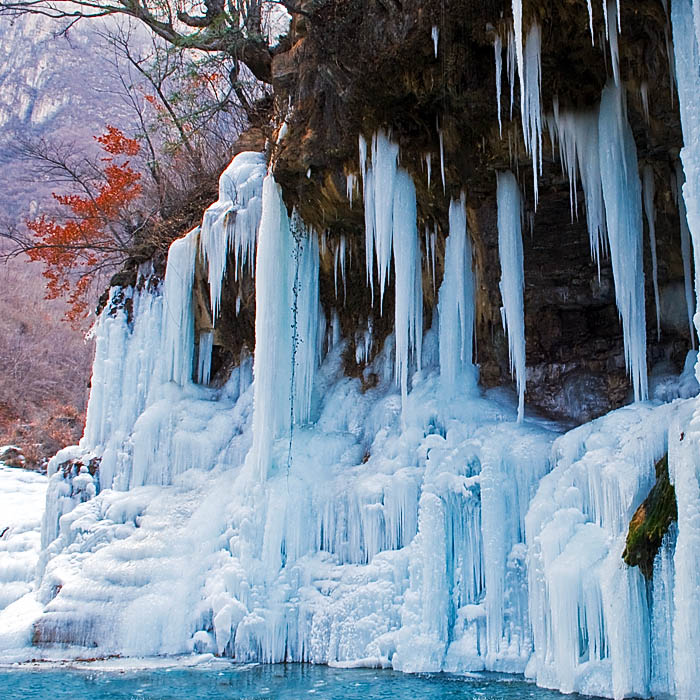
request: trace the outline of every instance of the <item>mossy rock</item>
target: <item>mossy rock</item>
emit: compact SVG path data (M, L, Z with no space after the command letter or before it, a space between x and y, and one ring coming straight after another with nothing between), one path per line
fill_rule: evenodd
M653 563L662 541L672 522L677 521L677 506L674 487L670 482L668 470L668 456L666 455L656 463L656 482L646 499L636 511L630 523L625 548L622 557L629 566L638 566L645 577L651 580L653 573Z

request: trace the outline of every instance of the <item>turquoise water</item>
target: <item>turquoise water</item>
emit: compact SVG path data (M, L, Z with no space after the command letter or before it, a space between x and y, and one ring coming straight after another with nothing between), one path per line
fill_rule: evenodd
M307 665L243 666L217 664L192 668L166 668L142 670L107 670L85 666L78 668L29 668L25 667L0 669L0 699L8 700L299 700L303 698L310 700L509 700L520 699L551 700L576 697L542 689L518 679L486 676L462 677L443 675L406 675L390 671L355 669L349 670Z

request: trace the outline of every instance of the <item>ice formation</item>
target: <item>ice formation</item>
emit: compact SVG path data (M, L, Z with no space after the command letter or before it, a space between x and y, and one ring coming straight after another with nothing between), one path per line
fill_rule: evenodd
M693 273L691 267L691 239L684 198L682 192L685 179L681 162L676 160L676 184L675 193L679 212L680 226L681 249L684 273L684 287L691 343L692 348L695 349L696 332L693 321L695 306L695 294L693 286Z
M503 305L501 310L504 330L507 334L511 369L515 373L518 396L518 422L523 421L526 377L525 329L524 324L524 277L522 235L521 227L522 207L519 186L513 174L508 172L498 174L497 183L498 229L499 255L501 266L500 288Z
M114 288L95 326L96 355L84 438L51 460L39 554L38 520L20 513L9 539L0 537L0 660L32 658L32 640L77 647L60 653L146 655L206 651L245 661L306 661L351 666L385 666L408 672L486 670L525 673L544 686L611 697L674 695L683 700L695 697L700 678L697 574L700 564L699 384L692 377L698 354L690 352L682 376L647 375L642 248L644 206L653 242L653 178L645 171L643 187L614 56L620 5L604 3L611 49L615 76L603 93L599 109L580 114L555 109L548 122L571 186L571 217L579 215L575 181L581 179L592 256L598 263L609 247L627 362L638 402L565 433L562 427L523 413L526 375L521 193L512 172L498 174L497 192L502 311L518 393L479 388L474 357L476 286L465 194L450 202L442 281L436 279L437 223L419 233L415 186L388 132L358 138L365 216L366 280L382 306L387 289L395 287L393 331L379 348L372 311L362 315L351 337L361 378L343 374L349 347L336 310L321 307L319 284L320 258L333 254L337 298L345 278L346 239L327 242L285 206L280 188L259 154L240 154L221 177L219 201L206 212L202 227L171 244L164 281L144 266L134 288ZM678 178L682 249L689 320L694 312L691 255L700 264L700 89L696 5L689 0L674 0L672 16L684 145ZM678 501L678 522L669 530L655 559L652 583L620 560L629 521L655 481L655 463L666 454ZM223 279L254 273L256 292L255 353L243 353L225 384L212 380L212 355ZM524 139L536 181L541 161L540 29L532 24L524 41L521 2L513 0L514 27L508 36L507 68L512 98L516 66L520 82ZM193 282L199 254L206 262L211 295L211 327L194 327ZM423 268L440 287L432 327L424 332ZM23 565L7 564L6 551L16 546ZM443 187L445 180L443 133L438 128ZM356 181L348 175L347 194L352 199ZM503 48L494 43L499 75ZM229 250L236 268L226 271ZM6 474L0 469L0 500Z
M648 164L644 166L642 179L644 211L647 219L652 265L652 277L654 292L656 314L657 336L658 341L661 335L660 300L658 277L658 265L655 226L655 219L656 215L654 202L655 192L655 188L653 168Z
M219 181L219 199L207 209L203 218L200 237L200 244L203 257L207 265L210 290L212 321L216 321L229 251L233 250L235 266L234 274L236 280L246 266L251 273L254 269L255 241L261 214L260 186L267 169L263 153L243 152L234 158L229 166L222 174Z
M467 232L467 217L464 192L459 200L451 202L449 210L449 235L446 241L445 258L445 269L439 295L438 311L439 315L439 358L441 379L446 392L451 393L463 389L458 379L463 372L471 370L473 361L475 290L472 266L472 253L471 242Z
M632 379L635 400L645 400L648 394L646 356L646 331L644 289L642 203L635 142L627 119L625 98L619 86L608 84L602 94L599 117L599 146L600 170L606 216L606 222L617 304L622 322L626 363Z
M408 390L409 363L411 359L418 370L421 365L423 329L423 301L421 267L421 251L418 236L415 186L409 173L398 166L399 148L381 130L373 136L371 164L367 161L366 142L360 140L360 161L364 181L366 262L368 281L372 284L375 255L380 285L380 305L383 305L384 291L388 282L392 258L395 272L395 376L405 401Z

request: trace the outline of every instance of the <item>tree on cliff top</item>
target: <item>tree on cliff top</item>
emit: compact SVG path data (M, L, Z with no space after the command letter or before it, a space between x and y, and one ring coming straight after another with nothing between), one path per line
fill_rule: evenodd
M139 20L149 27L152 32L176 47L201 51L222 53L235 59L230 81L237 82L240 63L245 65L257 80L267 83L271 81L272 53L264 32L264 17L271 7L281 6L291 13L305 13L298 6L297 0L205 0L201 3L187 0L3 0L0 3L0 14L14 18L22 15L33 14L66 21L68 28L80 19L102 17L109 15L125 15Z

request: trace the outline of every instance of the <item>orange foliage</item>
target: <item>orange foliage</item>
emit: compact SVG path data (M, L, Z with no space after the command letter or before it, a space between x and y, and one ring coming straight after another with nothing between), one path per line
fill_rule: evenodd
M43 274L47 282L47 298L51 299L63 295L68 297L70 309L66 316L70 320L77 320L85 311L87 293L96 267L105 256L116 253L124 244L123 237L114 234L121 224L119 220L126 207L141 195L140 174L130 166L125 157L138 155L140 147L136 140L127 138L117 127L108 126L105 134L95 138L107 155L102 158L102 179L86 194L53 194L54 199L68 210L62 222L45 215L25 223L36 239L36 245L28 251L29 257L44 264Z

